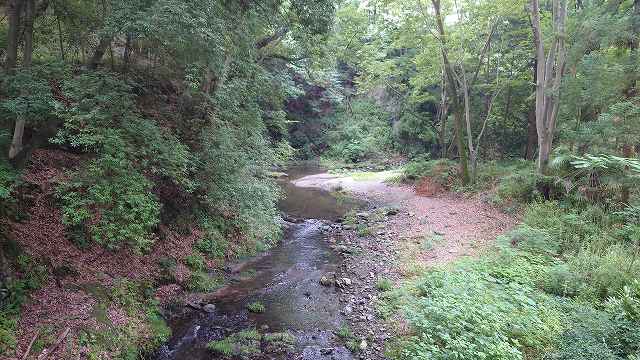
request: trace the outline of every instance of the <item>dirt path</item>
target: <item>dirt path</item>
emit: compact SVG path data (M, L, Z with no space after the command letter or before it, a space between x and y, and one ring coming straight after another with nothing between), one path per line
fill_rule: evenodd
M412 186L392 186L383 182L393 174L392 171L369 175L362 180L349 176L342 176L330 174L323 174L308 176L295 181L295 185L301 187L316 187L328 190L341 189L371 202L376 206L389 206L396 207L400 210L397 216L388 218L384 223L385 233L391 233L397 236L397 240L406 239L415 239L419 237L435 235L438 239L431 249L422 254L424 261L430 263L445 263L460 256L473 255L486 244L515 225L516 220L477 198L466 198L449 193L431 197L417 195Z
M512 228L517 221L476 198L465 198L447 193L432 197L424 197L416 194L412 186L390 186L383 181L394 174L381 173L355 177L324 174L309 176L294 181L296 186L320 188L333 191L342 190L369 201L373 208L360 214L355 225L345 225L329 237L334 247L345 258L336 278L349 278L352 286L341 288L339 299L354 336L352 340L361 359L386 359L384 352L394 335L403 330L401 320L386 321L380 318L376 311L377 303L382 294L380 287L381 281L389 281L397 287L403 280L429 267L447 263L462 256L475 256L498 236Z

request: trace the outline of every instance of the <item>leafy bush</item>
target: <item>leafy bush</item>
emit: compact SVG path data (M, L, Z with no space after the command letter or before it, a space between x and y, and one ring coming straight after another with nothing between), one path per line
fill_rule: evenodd
M210 221L204 221L202 225L204 233L202 238L194 245L195 249L211 258L224 258L228 247L228 243L217 226Z
M559 338L554 350L548 353L548 358L552 359L573 360L599 360L603 359L618 360L628 359L630 355L637 354L639 337L637 329L640 324L618 319L608 313L577 303L567 302L559 308L566 314L565 325L565 330Z
M207 292L212 291L218 288L222 285L222 279L211 275L204 271L193 271L186 283L186 288L191 291L202 292Z
M92 240L111 249L127 244L137 251L148 249L154 241L152 233L159 221L160 202L152 192L153 183L148 179L149 175L169 179L183 187L185 191L191 191L195 185L190 176L192 160L187 148L171 135L163 131L152 122L141 118L134 106L132 88L121 79L107 74L93 73L80 75L64 81L64 88L70 104L57 103L56 114L63 120L63 126L52 141L59 144L66 144L94 154L95 158L87 162L84 167L70 174L69 180L63 181L58 190L58 196L62 203L65 223L80 244Z
M29 121L35 121L40 122L52 119L52 113L54 101L48 79L65 73L67 70L54 64L40 65L19 69L9 74L4 72L1 78L3 85L3 92L6 97L0 103L0 110L14 117L21 117Z
M279 191L273 179L267 176L269 153L268 146L260 132L247 136L246 129L237 128L231 124L222 124L218 127L206 129L202 135L203 149L199 172L206 196L205 200L208 207L216 215L223 216L230 224L239 229L249 240L271 245L279 238L280 230L275 221L278 215L275 204L279 196ZM210 238L211 251L218 254L223 247L221 242L214 242L215 238ZM255 247L247 252L255 251Z
M541 199L542 195L538 189L538 177L531 171L527 171L525 172L513 173L504 177L499 183L496 193L496 202L503 204L521 204L525 205Z
M587 247L582 250L575 256L569 258L568 261L569 268L578 275L587 286L583 288L579 297L589 300L597 302L603 301L616 294L626 286L630 286L640 273L640 264L637 259L639 255L636 249L632 249L622 245L615 245L602 249Z
M403 180L412 182L427 177L432 181L445 188L450 188L458 182L457 175L458 171L458 167L455 162L446 159L430 160L428 156L425 156L416 158L407 164L403 169Z
M526 225L523 225L518 227L500 239L500 243L521 250L531 253L551 256L557 254L560 249L558 242L544 230Z
M190 269L197 271L202 271L206 269L206 265L205 260L199 253L195 253L185 257L183 261Z
M247 309L249 312L256 313L262 313L266 311L265 305L258 301L255 302L253 302L247 305Z
M586 285L583 280L579 275L572 271L570 267L565 264L561 264L556 266L549 268L546 275L542 280L542 289L546 292L554 295L566 297L576 297Z
M84 171L78 172L72 175L73 180L62 183L58 189L57 193L63 207L63 222L72 229L81 229L89 235L96 242L110 249L118 248L123 244L127 244L137 251L147 250L153 242L151 233L159 221L160 205L157 199L151 192L152 183L143 176L125 159L107 155L91 162Z
M451 271L433 270L422 276L417 286L418 298L406 305L404 311L415 332L401 352L401 359L524 359L524 349L535 349L542 350L552 345L555 338L561 330L559 315L546 302L545 298L537 295L531 288L514 283L506 283L483 272L466 269L460 269Z
M384 154L385 150L392 149L392 132L388 114L373 102L368 100L355 100L350 104L350 109L344 108L337 111L330 121L334 124L334 128L327 135L327 142L329 146L328 156L355 162L361 161L376 155Z
M601 216L593 216L596 212L587 209L587 211L578 209L564 209L559 202L545 202L533 204L525 210L524 223L533 228L541 229L545 232L557 243L560 253L569 252L577 252L583 245L596 240L601 243L607 243L610 236L607 232L606 224L607 219Z

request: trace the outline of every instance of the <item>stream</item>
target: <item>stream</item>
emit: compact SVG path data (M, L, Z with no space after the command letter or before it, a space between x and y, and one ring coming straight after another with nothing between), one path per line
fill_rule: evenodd
M279 181L286 196L279 204L280 210L288 216L299 220L295 222L287 222L282 242L267 253L246 262L233 270L237 277L212 301L216 309L212 314L194 310L186 312L169 322L174 335L159 351L155 360L187 360L214 359L218 357L205 347L209 341L221 339L243 329L255 328L268 332L287 331L296 337L295 359L353 359L351 353L335 339L334 332L345 323L335 287L322 287L318 281L325 273L338 271L342 259L330 248L326 239L328 229L349 210L365 206L362 202L347 198L337 198L328 192L317 189L296 187L290 181L306 176L323 172L319 167L298 166L289 169L289 178ZM249 303L260 301L267 309L262 313L251 313L245 308ZM263 359L291 359L290 354L264 354Z

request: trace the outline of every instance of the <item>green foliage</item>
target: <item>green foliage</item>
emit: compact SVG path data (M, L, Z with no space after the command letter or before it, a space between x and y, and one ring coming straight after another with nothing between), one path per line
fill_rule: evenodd
M504 177L499 183L494 201L505 206L521 206L521 204L528 204L537 200L542 200L542 195L538 188L538 176L531 170L525 172L513 173Z
M389 291L393 288L393 284L390 280L385 278L380 278L382 279L377 280L376 284L376 288L380 291L384 292Z
M206 195L205 200L208 206L227 218L251 240L268 245L272 244L279 238L280 230L274 221L278 215L275 205L279 192L274 181L266 175L270 157L273 153L263 137L258 119L249 117L253 114L246 114L246 119L229 118L229 123L222 123L219 127L205 129L202 134L203 150L199 172ZM231 111L227 115L232 116Z
M36 120L36 122L51 119L51 115L54 105L54 101L48 79L55 76L59 72L65 72L56 65L48 66L35 66L29 69L21 69L10 75L4 74L0 79L4 86L4 92L7 97L0 102L0 107L5 112L13 117L19 116L31 121Z
M28 300L29 293L42 287L48 279L48 273L46 267L38 262L34 259L24 254L18 254L15 259L15 265L20 274L19 278L8 279L0 284L6 288L0 292L0 352L5 353L15 350L17 344L16 339L18 321L22 305ZM0 251L5 251L6 249L0 247Z
M334 124L333 128L327 135L327 142L329 146L328 156L356 162L378 155L382 155L391 148L392 142L389 115L373 102L365 100L355 100L346 108L339 110L330 121Z
M347 325L343 325L337 330L336 335L341 338L345 340L354 338L354 336L352 330Z
M220 228L220 225L215 224L211 221L206 220L202 223L203 233L204 231L202 238L194 245L195 249L211 258L224 258L228 247L228 242L223 235Z
M9 200L13 185L16 178L16 175L12 168L8 164L4 162L0 162L0 203L4 204L8 200Z
M249 312L256 313L261 313L265 312L266 308L261 302L257 301L255 302L253 302L247 305L247 309Z
M93 240L108 248L114 249L126 244L137 251L143 251L149 249L153 242L151 233L159 221L160 205L156 197L151 194L152 183L137 172L126 159L105 156L90 163L84 172L74 174L72 181L61 184L57 192L63 207L63 219L66 225L73 229L81 229L88 232Z
M410 343L402 352L401 358L429 358L440 359L463 358L490 359L523 359L523 349L535 348L541 350L551 345L561 329L559 315L547 303L545 298L537 295L531 288L514 283L505 283L485 273L466 269L462 269L449 272L436 270L426 273L417 285L418 295L414 302L405 308L407 318L417 334L410 338Z
M632 323L613 316L609 313L576 303L568 302L560 307L567 315L565 320L567 325L564 332L559 338L557 346L548 356L552 359L594 359L614 359L618 360L627 359L638 351L638 338L637 327L640 323Z
M403 170L404 176L407 180L411 180L413 181L418 180L424 177L429 177L438 184L442 186L449 187L452 185L455 180L458 171L457 166L454 162L447 160L430 160L429 157L421 157L423 158L418 158L407 164Z
M198 292L209 292L214 290L222 286L223 281L220 277L212 275L205 271L200 270L198 271L193 271L190 276L186 283L186 288L191 291Z
M261 352L260 347L262 336L256 329L248 329L230 335L221 340L212 341L207 344L207 348L217 354L228 358L233 356L236 357L245 358L257 355Z
M186 256L183 260L186 265L192 270L197 271L202 271L206 270L206 263L204 258L201 254L197 253L193 253L193 254Z
M70 174L67 180L62 182L58 190L58 196L62 203L65 222L80 243L91 239L108 248L117 248L125 244L137 251L147 250L154 242L152 233L159 221L160 211L160 202L151 191L153 184L145 174L165 177L184 187L189 192L195 184L189 179L191 158L185 147L169 134L165 134L152 122L140 118L133 103L131 88L118 78L105 74L83 74L65 82L64 86L72 101L72 106L58 105L57 114L63 121L63 127L52 141L59 144L65 144L95 153L95 158L87 162L84 167Z

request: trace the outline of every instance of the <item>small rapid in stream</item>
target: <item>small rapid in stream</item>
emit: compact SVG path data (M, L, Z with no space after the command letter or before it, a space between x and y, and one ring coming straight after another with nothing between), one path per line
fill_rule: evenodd
M337 271L342 259L330 248L326 239L328 229L349 210L364 206L362 202L351 199L338 199L328 192L317 189L296 187L290 182L297 178L322 172L318 167L298 167L289 169L289 178L280 182L286 196L280 203L280 210L288 216L299 220L295 222L287 222L282 242L265 254L250 260L233 269L237 277L212 300L215 310L212 314L196 310L185 312L170 321L174 337L159 350L156 360L195 360L220 358L205 347L209 341L221 339L240 330L254 328L270 332L288 332L296 337L295 352L297 359L352 359L352 355L346 348L335 341L333 333L345 324L337 294L333 287L322 287L319 282L323 274ZM249 313L246 305L256 301L262 302L266 309L264 313ZM269 354L258 358L271 359L290 359L292 354Z

